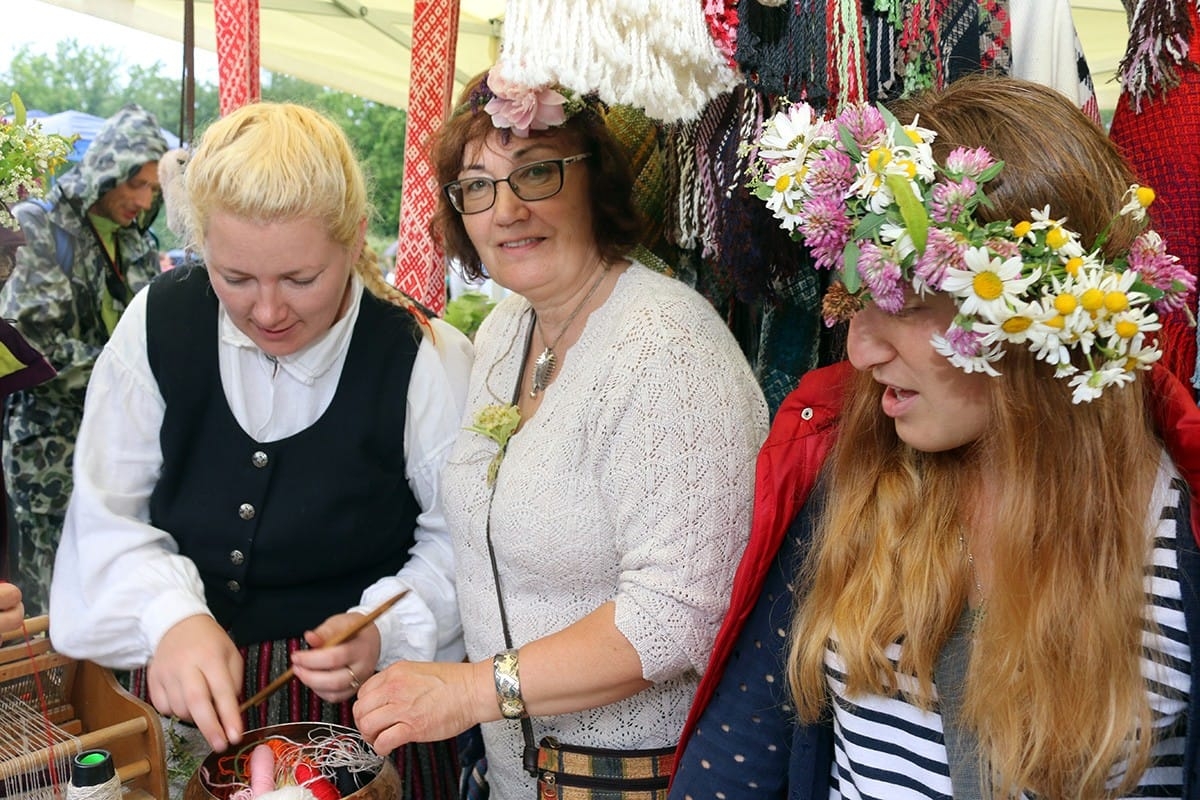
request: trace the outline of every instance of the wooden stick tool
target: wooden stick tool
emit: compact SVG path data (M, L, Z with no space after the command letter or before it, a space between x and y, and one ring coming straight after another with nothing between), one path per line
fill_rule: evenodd
M351 638L374 621L401 599L409 593L409 589L404 589L381 604L358 622L327 641L320 649L326 649L342 643ZM264 688L241 704L239 709L242 713L258 705L281 688L294 677L294 669L290 667Z

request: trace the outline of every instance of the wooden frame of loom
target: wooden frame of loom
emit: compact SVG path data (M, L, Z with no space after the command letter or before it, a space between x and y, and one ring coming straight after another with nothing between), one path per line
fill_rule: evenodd
M125 800L168 800L164 737L159 714L152 706L136 698L119 685L110 670L89 661L76 661L53 651L48 635L48 618L44 616L26 619L27 643L23 631L0 633L0 701L4 700L5 686L19 678L62 668L62 692L47 692L47 716L52 725L76 737L81 750L101 748L110 752L125 790ZM67 742L35 752L16 760L6 760L0 753L0 781L21 773L16 770L27 768L30 755L43 766L50 760L72 753L76 742ZM65 793L67 776L61 781Z

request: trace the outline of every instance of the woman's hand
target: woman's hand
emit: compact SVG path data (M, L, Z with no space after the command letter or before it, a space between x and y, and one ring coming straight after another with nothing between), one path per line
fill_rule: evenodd
M244 665L232 640L216 621L206 615L195 615L185 619L170 628L162 638L146 671L150 700L161 714L175 716L195 724L214 751L220 752L241 740L243 726L238 703L243 684Z
M22 593L18 587L9 583L0 582L0 632L4 632L19 629L24 621L24 607L22 601Z
M305 633L305 641L314 649L299 651L293 655L292 664L297 678L327 702L339 702L350 699L375 671L381 648L379 629L370 623L348 640L332 647L324 648L325 643L337 638L339 634L363 620L361 613L343 613L331 617L315 629Z
M373 677L362 686L354 706L355 725L378 754L385 755L408 742L427 742L450 738L480 722L499 718L490 663L398 662Z

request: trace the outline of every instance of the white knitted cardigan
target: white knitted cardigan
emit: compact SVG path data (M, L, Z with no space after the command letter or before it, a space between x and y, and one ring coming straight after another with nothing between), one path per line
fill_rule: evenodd
M536 739L552 734L565 743L618 748L662 747L675 744L728 602L733 573L749 535L755 457L769 424L763 396L731 333L707 301L685 285L635 264L621 276L605 304L590 315L581 338L566 352L537 412L510 442L496 485L490 523L514 647L567 627L607 601L616 599L616 624L640 654L644 677L656 685L624 701L590 711L533 719ZM457 558L458 589L468 656L475 662L505 648L485 536L489 493L484 476L496 446L484 436L464 430L457 441L444 476L445 506ZM480 329L466 412L469 417L486 404L511 399L530 322L526 300L512 295L497 306ZM534 782L521 769L522 734L516 720L484 725L493 798L534 797Z

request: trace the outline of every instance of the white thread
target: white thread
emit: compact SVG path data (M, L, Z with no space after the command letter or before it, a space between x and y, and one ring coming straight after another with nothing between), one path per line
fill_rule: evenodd
M121 800L123 795L122 786L119 778L115 774L103 783L91 786L81 787L77 786L73 783L69 783L66 796L68 800Z

